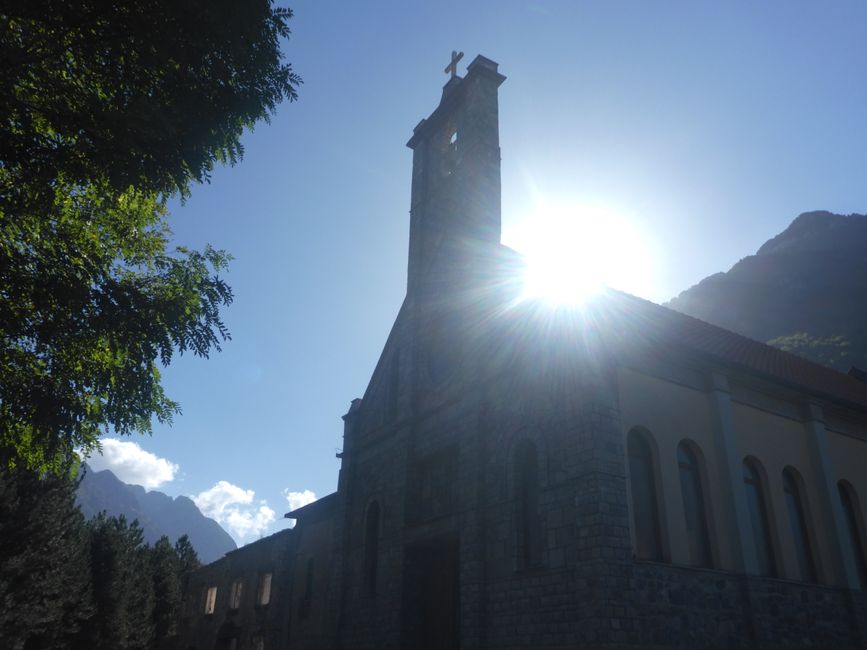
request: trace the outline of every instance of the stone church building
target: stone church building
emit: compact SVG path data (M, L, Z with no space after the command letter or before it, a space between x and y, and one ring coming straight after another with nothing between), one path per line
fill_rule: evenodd
M630 295L608 290L578 308L556 308L520 297L521 256L500 244L500 155L498 129L498 88L505 79L494 62L480 55L444 86L440 103L414 130L407 293L364 396L352 402L346 422L337 492L288 514L298 525L233 552L197 573L188 590L179 648L427 650L533 648L867 648L867 567L865 517L867 498L867 384L862 373L840 373Z

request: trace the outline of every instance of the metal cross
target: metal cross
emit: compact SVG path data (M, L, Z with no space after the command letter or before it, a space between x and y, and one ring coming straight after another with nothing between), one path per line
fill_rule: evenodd
M463 58L464 54L463 52L452 51L451 56L451 60L450 64L445 67L444 72L451 75L451 79L455 77L457 73L457 63Z

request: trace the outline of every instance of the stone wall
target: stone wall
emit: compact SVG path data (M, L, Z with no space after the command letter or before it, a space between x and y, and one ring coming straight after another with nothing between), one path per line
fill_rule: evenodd
M637 562L626 572L629 576L624 593L629 624L626 630L624 647L639 645L650 648L775 648L786 649L865 648L864 615L866 604L864 593L781 580L736 575L726 572Z
M203 567L193 574L185 596L184 611L180 629L180 648L215 649L229 648L234 638L237 650L247 650L253 647L254 638L261 637L265 648L287 648L289 632L287 613L291 603L293 563L295 555L295 538L293 530L285 530L231 552L218 561ZM257 603L257 592L260 576L267 573L272 575L269 602L264 604ZM233 582L239 580L243 584L239 608L230 607L230 595ZM205 595L209 587L217 587L216 600L213 613L205 613Z
M319 513L300 519L295 529L293 581L291 593L284 602L280 615L286 623L288 647L297 650L315 649L333 647L337 622L335 617L333 591L336 586L332 569L334 537L334 517L329 503L328 512ZM320 500L333 499L333 495ZM319 505L315 502L307 508ZM270 650L273 646L266 646L266 650Z

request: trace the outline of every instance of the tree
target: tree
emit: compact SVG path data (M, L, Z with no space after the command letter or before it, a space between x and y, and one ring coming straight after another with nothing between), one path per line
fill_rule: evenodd
M4 63L0 80L0 96L6 128L0 130L0 150L7 173L30 186L48 186L59 177L74 185L103 180L122 192L131 186L143 191L186 192L191 181L202 181L216 163L235 162L243 152L239 139L244 129L266 118L284 98L295 99L299 79L281 59L280 38L288 38L291 9L273 7L273 0L210 0L114 2L107 0L7 0L0 11L0 58Z
M827 366L836 368L842 372L848 371L852 364L852 358L857 358L857 355L853 355L853 344L846 336L838 335L825 337L812 335L805 332L797 332L789 335L777 337L769 341L768 344Z
M192 573L200 564L187 536L180 537L174 546L163 536L151 548L143 542L143 531L135 521L128 525L126 518L101 514L86 524L75 502L76 480L69 480L77 468L69 467L67 476L44 475L22 467L11 467L0 461L0 636L4 650L58 650L72 648L92 650L139 650L174 647L182 601Z
M75 482L66 477L44 476L21 467L11 468L0 462L0 636L4 648L15 650L38 648L45 650L68 648L67 639L77 633L93 615L91 595L88 547L83 518L74 503Z
M188 535L183 535L175 542L175 551L179 561L179 576L182 595L186 593L189 583L190 576L201 566L197 553L192 545Z
M168 364L176 352L207 356L229 337L219 311L233 300L231 290L220 276L230 257L207 246L202 252L169 247L166 202L171 195L187 196L191 183L205 181L216 163L234 163L242 156L241 134L259 120L266 119L284 99L294 100L300 79L282 59L279 41L289 36L290 9L273 7L273 0L147 0L120 3L103 0L12 0L0 9L0 188L0 446L9 451L9 464L60 472L77 447L92 452L102 432L149 432L152 419L169 423L180 407L162 391L159 368Z
M168 538L163 536L149 549L150 563L150 572L153 582L154 603L153 614L153 632L154 648L172 648L177 639L177 626L183 613L183 599L186 593L191 574L200 566L197 555L187 535L182 535L173 547Z
M96 613L89 625L78 638L75 647L84 649L143 650L150 647L154 639L153 613L154 609L154 587L150 562L150 549L144 544L142 530L135 520L129 525L124 516L114 517L101 513L87 524L90 535L90 558L92 585Z
M153 612L154 634L158 648L163 641L177 635L177 623L181 613L182 592L181 577L181 561L176 551L166 536L162 536L150 550L150 569L152 574L155 603Z

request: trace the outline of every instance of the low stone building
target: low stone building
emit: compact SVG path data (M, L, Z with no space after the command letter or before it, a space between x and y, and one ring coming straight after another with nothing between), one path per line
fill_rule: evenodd
M229 650L276 648L287 648L291 639L304 647L323 647L327 627L325 601L320 597L329 581L328 568L331 559L334 494L297 510L291 515L300 521L295 528L284 530L230 552L221 559L202 568L193 574L185 595L178 647Z
M290 528L228 553L221 559L200 569L191 579L185 598L181 630L184 648L214 648L229 650L244 648L260 650L267 647L285 647L289 622L285 614L290 605L296 541L294 533Z
M498 88L504 79L494 62L477 56L462 77L452 76L435 111L417 126L409 143L414 152L407 294L363 399L353 402L346 421L338 492L291 514L299 526L249 546L202 570L192 587L198 610L187 620L187 647L208 648L237 637L236 647L377 649L590 648L867 648L867 568L863 499L867 498L867 383L626 294L608 291L568 310L521 298L522 259L500 243L500 156L498 130ZM231 581L243 573L248 582L272 570L271 603L231 614ZM212 605L208 589L220 582Z

